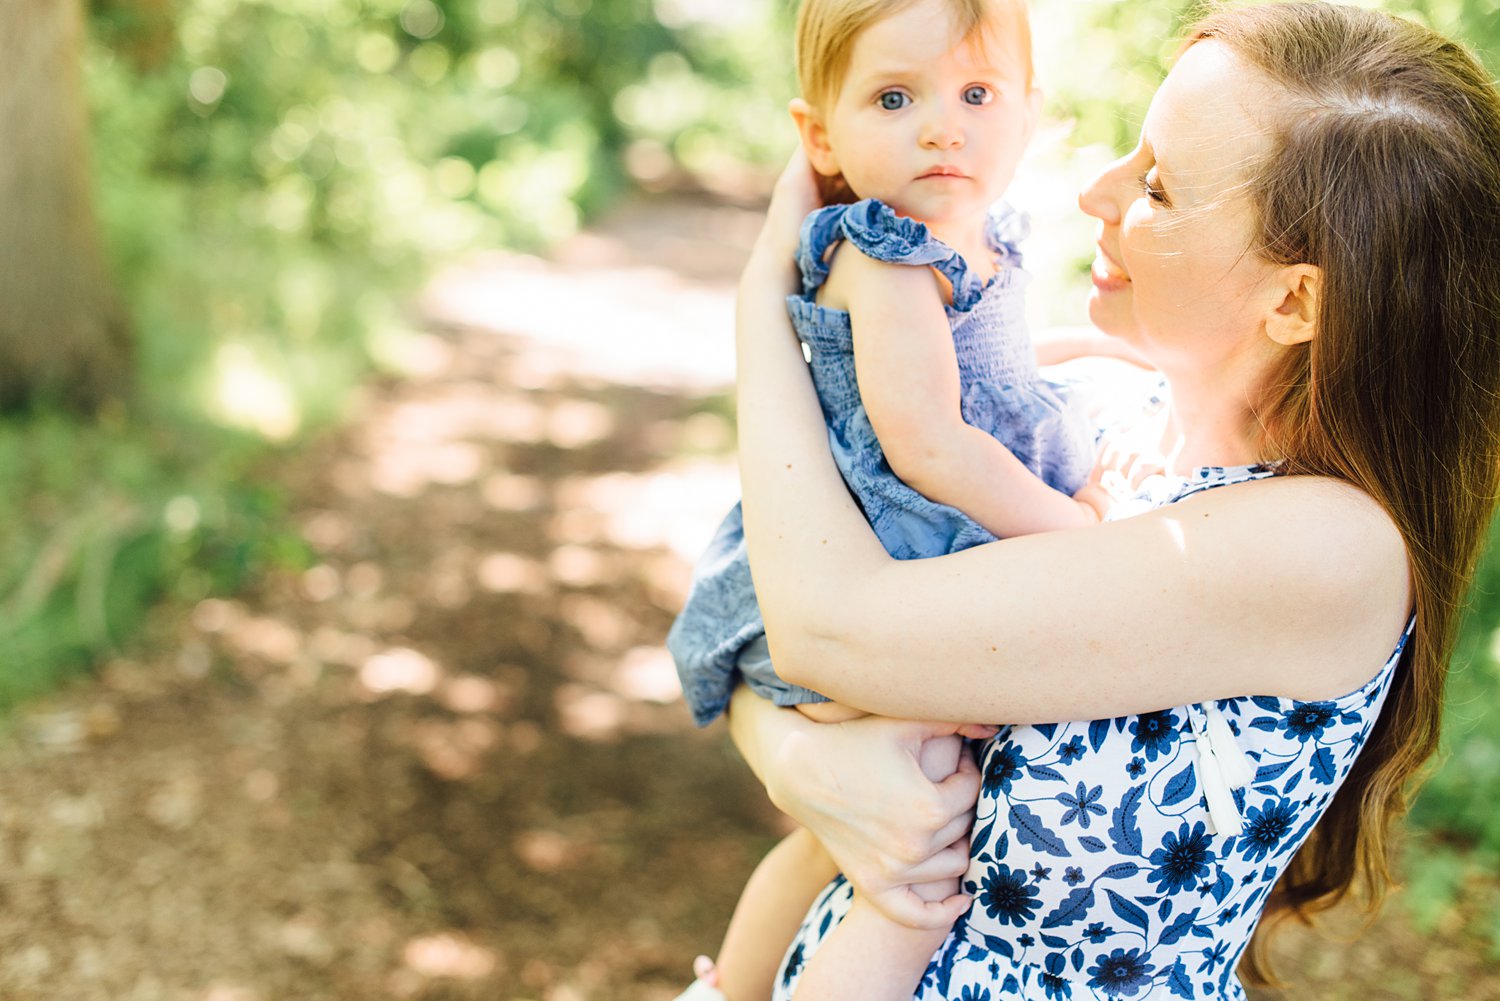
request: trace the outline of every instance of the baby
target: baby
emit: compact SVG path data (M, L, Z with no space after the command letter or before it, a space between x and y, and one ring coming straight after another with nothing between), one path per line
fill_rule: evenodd
M1093 463L1092 439L1063 390L1040 377L1023 318L1020 217L999 206L1039 115L1040 95L1033 84L1029 27L1024 0L804 0L798 23L797 58L802 95L790 110L828 204L804 222L798 260L804 288L787 303L808 356L836 462L880 540L898 559L938 556L1003 537L1088 525L1099 521L1108 496L1086 480ZM728 515L697 568L688 602L667 639L696 719L703 726L723 711L737 682L822 722L838 722L861 714L780 680L771 663L746 557L739 507ZM798 830L766 857L745 890L714 968L706 963L685 998L765 999L771 994L776 966L808 905L836 870L814 838ZM848 916L809 963L797 990L803 998L910 998L944 933L898 926L857 896ZM933 781L952 775L962 749L954 738L930 744L921 766ZM957 891L956 879L913 888L927 900L941 900Z

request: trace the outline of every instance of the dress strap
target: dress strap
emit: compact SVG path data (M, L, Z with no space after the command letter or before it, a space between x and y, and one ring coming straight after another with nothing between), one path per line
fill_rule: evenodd
M827 206L814 211L804 220L798 262L802 276L804 295L811 297L827 279L829 273L828 250L837 242L848 241L870 258L887 263L932 267L945 277L953 288L953 308L964 311L972 308L982 295L984 287L957 252L931 235L926 224L898 214L886 204L875 199L867 199L853 204Z

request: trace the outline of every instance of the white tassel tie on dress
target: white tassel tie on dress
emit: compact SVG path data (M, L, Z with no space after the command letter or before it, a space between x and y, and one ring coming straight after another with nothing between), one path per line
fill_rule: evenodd
M1243 832L1243 820L1233 795L1233 789L1246 787L1253 781L1255 769L1245 753L1239 746L1227 721L1215 703L1205 703L1189 709L1188 713L1198 748L1197 772L1208 810L1212 833L1226 837L1237 836Z

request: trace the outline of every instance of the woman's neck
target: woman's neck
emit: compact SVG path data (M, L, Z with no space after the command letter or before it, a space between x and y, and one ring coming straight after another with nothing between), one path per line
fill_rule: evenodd
M1168 375L1171 403L1162 430L1161 453L1170 458L1175 472L1182 473L1200 467L1250 464L1261 460L1253 418L1243 396L1197 379L1173 379Z

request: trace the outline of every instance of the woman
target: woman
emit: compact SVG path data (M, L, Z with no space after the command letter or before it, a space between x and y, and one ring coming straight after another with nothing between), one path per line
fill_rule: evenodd
M804 168L785 174L742 282L739 317L741 457L746 535L773 658L786 679L885 718L819 726L739 690L731 710L734 737L778 804L818 835L845 873L819 898L788 954L778 996L791 996L802 965L835 920L871 907L914 925L955 925L918 992L920 998L1243 997L1234 971L1261 915L1304 914L1338 901L1357 882L1378 895L1386 880L1387 833L1412 775L1434 750L1454 618L1495 501L1500 442L1500 100L1475 61L1451 42L1386 15L1314 2L1220 11L1200 23L1151 106L1138 148L1105 171L1080 198L1101 226L1090 311L1094 323L1152 360L1171 386L1155 444L1167 469L1141 514L1094 528L1007 540L936 560L891 561L849 499L827 452L819 411L783 308L798 223L814 201ZM973 767L937 787L920 778L916 752L973 721L1006 724ZM923 904L906 887L961 872L967 896Z

